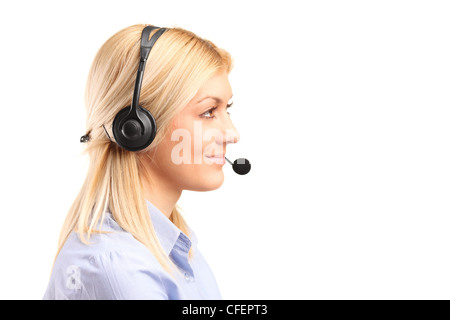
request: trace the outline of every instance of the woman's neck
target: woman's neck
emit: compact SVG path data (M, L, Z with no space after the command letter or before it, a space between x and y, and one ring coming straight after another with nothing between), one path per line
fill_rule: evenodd
M165 178L160 176L155 172L149 172L150 178L144 178L142 182L143 188L143 193L145 198L149 201L158 209L168 218L170 219L173 210L182 193L182 190L178 190L171 185Z

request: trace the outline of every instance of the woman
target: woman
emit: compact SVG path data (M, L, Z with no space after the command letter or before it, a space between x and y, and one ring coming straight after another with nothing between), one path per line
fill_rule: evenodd
M227 111L232 94L228 76L233 64L230 55L209 41L181 28L161 30L144 66L145 70L137 100L142 108L149 111L156 121L157 132L150 144L140 151L131 151L121 146L113 127L116 115L124 108L131 105L140 56L143 50L139 45L144 30L151 30L150 38L156 35L158 28L144 25L136 25L124 29L112 36L98 51L91 68L86 88L87 134L81 138L91 159L87 176L79 194L70 209L61 232L58 250L44 299L221 299L214 276L197 247L196 237L184 220L177 204L183 190L207 191L219 188L225 179L222 170L227 143L237 143L239 136Z

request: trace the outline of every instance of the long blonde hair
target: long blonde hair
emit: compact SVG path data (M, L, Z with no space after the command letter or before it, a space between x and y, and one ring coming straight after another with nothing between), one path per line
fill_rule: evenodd
M172 263L162 248L153 227L145 201L142 188L142 177L149 179L142 161L142 156L146 157L150 152L155 150L169 130L173 118L194 96L203 83L217 70L224 69L229 73L232 68L232 59L228 52L219 48L210 41L201 38L189 31L179 28L168 29L156 42L147 61L140 97L140 105L150 111L155 118L158 130L155 138L150 146L139 152L131 152L121 148L115 142L110 129L115 115L123 108L130 105L132 97L139 59L141 33L146 25L141 24L128 27L118 32L106 41L97 53L90 70L87 83L85 99L87 115L86 132L91 136L83 153L88 153L90 161L87 175L79 193L69 210L61 231L58 245L57 256L71 232L77 232L81 240L88 245L91 234L101 232L95 228L103 219L107 208L112 213L113 217L120 227L131 234L151 251L163 268L172 273ZM188 227L180 212L180 208L177 204L171 215L171 220L178 228L189 236Z

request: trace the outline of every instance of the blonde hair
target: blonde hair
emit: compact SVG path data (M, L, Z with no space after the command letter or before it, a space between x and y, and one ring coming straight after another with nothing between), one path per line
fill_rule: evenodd
M142 188L142 177L150 179L143 164L142 157L148 157L150 151L155 151L165 135L169 132L173 118L194 96L204 82L218 70L223 69L229 73L232 68L232 59L228 52L219 48L210 41L201 38L189 31L179 28L168 29L156 42L147 61L140 97L140 105L150 111L155 118L158 130L155 138L150 146L140 152L131 152L121 148L116 144L110 131L114 117L123 108L131 104L139 58L141 33L146 25L141 24L128 27L118 32L108 39L99 50L92 64L88 78L85 97L87 116L86 130L90 138L83 153L88 153L90 161L88 173L79 193L69 210L61 231L58 246L57 256L71 232L77 232L82 242L88 244L92 234L102 232L95 227L103 220L107 208L111 212L114 219L120 227L131 234L151 251L163 268L172 274L172 265L169 258L162 248L154 229L145 201ZM171 221L189 237L188 227L180 212L180 208L177 204L171 215Z

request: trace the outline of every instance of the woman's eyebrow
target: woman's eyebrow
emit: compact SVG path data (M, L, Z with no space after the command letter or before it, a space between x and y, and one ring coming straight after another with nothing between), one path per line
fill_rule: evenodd
M196 102L199 103L209 98L215 100L218 104L222 104L223 102L223 100L221 98L213 96L207 96L203 98L200 100ZM230 98L230 100L233 96L233 95Z

